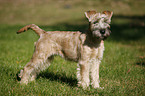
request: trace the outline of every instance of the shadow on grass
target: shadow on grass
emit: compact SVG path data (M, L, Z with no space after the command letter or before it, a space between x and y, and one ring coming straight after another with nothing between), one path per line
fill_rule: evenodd
M139 56L138 60L136 64L139 65L144 66L145 68L145 55L143 56Z
M40 77L50 79L52 81L56 81L68 84L69 85L75 87L77 86L77 79L74 79L76 78L66 76L66 74L65 73L57 74L56 74L52 72L43 72L39 74L38 79Z
M140 65L145 67L145 61L143 62L139 61L135 64Z
M126 41L133 41L140 40L140 39L145 37L145 22L144 24L145 20L145 16L114 16L114 21L112 22L115 22L115 20L119 19L125 22L126 21L128 20L129 21L128 23L118 24L112 24L111 27L112 34L111 35L112 40L119 42L125 41L123 42L129 43Z
M76 79L72 77L67 77L65 73L57 74L56 74L52 72L48 72L44 71L46 72L41 72L38 76L37 78L41 78L40 77L48 79L52 81L57 81L63 83L65 83L71 86L76 87L77 85L77 79ZM21 81L21 78L19 76L20 71L18 71L16 75L16 78L13 78L17 81Z

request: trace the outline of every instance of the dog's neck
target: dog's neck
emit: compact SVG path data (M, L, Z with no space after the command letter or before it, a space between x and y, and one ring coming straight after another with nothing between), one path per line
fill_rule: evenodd
M94 38L92 38L91 30L89 28L87 32L85 32L86 36L86 39L84 43L85 44L91 47L95 47L95 48L100 46L100 44L102 40L98 40Z

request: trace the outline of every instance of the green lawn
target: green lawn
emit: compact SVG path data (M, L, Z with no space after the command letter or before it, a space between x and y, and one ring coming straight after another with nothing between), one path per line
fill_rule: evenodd
M29 1L28 0L24 1L14 0L15 2L7 0L3 1L0 1L0 86L0 96L39 96L64 95L73 96L80 95L84 96L88 95L113 96L129 96L143 96L145 93L145 23L145 15L144 8L145 1L139 0L138 2L126 0L118 1L114 0L110 0L96 1L95 0L89 1L74 0L74 2L68 1L55 1L57 0L49 1L45 0L37 2ZM100 86L105 88L103 90L90 88L90 90L85 90L77 87L77 83L76 74L77 64L71 61L67 61L63 59L58 56L56 56L50 67L39 75L35 82L33 82L25 86L19 84L16 75L20 69L22 69L29 60L30 60L34 50L34 43L39 37L32 31L28 31L19 35L15 33L22 27L27 24L35 23L45 30L78 30L83 31L88 28L87 18L86 20L84 16L84 12L91 9L95 9L99 11L106 10L111 10L114 12L114 16L112 18L111 30L112 32L111 36L105 41L105 48L104 57L100 66Z

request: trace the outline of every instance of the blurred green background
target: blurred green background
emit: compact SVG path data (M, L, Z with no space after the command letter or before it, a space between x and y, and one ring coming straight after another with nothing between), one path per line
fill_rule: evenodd
M143 18L145 14L144 10L145 8L145 1L143 0L0 0L0 18L1 24L21 24L34 23L44 25L51 25L60 23L65 22L73 22L77 23L83 20L84 18L84 12L90 10L96 10L99 12L106 10L110 10L114 12L114 15L117 19L118 18L134 19L133 17L139 16L138 17L138 19L143 19ZM137 22L142 24L144 22Z

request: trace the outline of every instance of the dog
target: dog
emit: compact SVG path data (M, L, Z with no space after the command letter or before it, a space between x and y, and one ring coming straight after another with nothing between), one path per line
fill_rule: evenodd
M100 88L99 82L99 66L103 57L104 45L104 40L108 37L109 37L111 32L110 29L111 18L114 12L110 11L105 11L101 13L99 13L95 11L88 11L84 13L89 22L89 30L84 33L78 31L74 32L70 31L49 31L47 32L39 28L37 25L33 24L27 25L19 30L17 33L18 34L28 30L28 29L32 29L36 34L40 36L39 40L35 43L35 50L31 59L25 66L23 70L21 70L19 76L21 79L20 83L22 84L26 84L31 81L34 81L39 73L39 72L44 70L49 67L54 55L59 55L64 58L72 60L78 62L77 74L78 82L78 86L83 87L84 89L89 87L90 83L91 84L93 88Z

